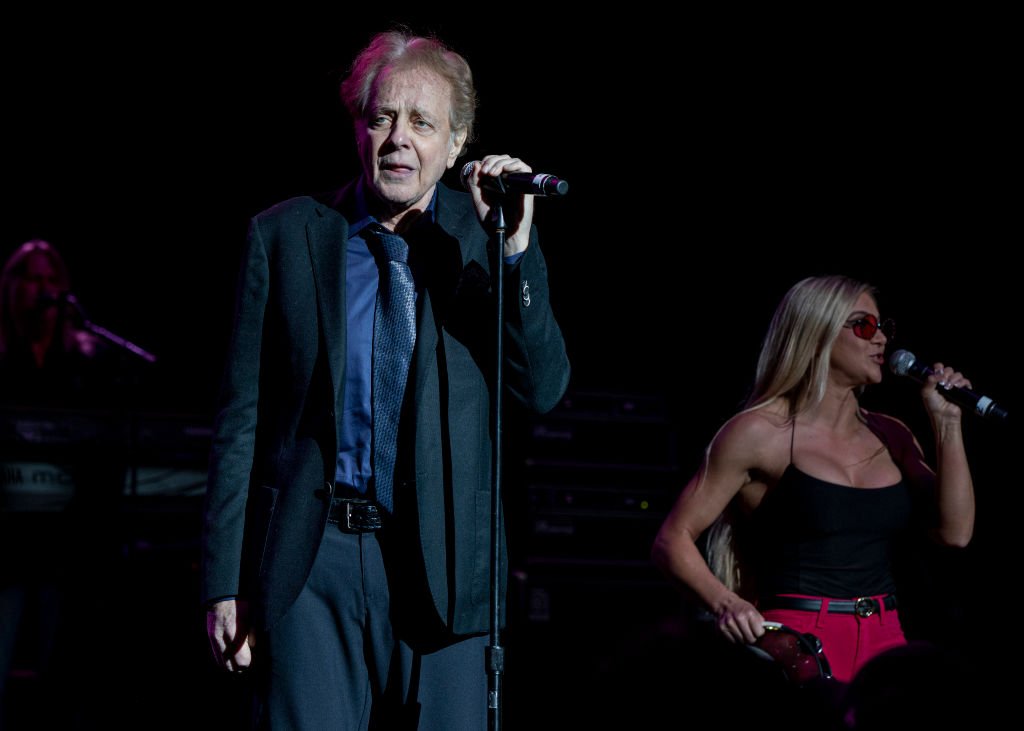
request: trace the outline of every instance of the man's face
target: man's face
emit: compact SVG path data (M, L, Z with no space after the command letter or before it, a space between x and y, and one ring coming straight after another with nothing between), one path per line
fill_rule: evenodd
M367 183L385 205L389 218L393 219L410 209L423 210L430 201L435 186L445 171L453 165L465 139L465 131L461 130L453 136L449 123L451 96L450 84L434 72L421 68L393 71L385 69L378 78L365 117L356 122L357 146Z

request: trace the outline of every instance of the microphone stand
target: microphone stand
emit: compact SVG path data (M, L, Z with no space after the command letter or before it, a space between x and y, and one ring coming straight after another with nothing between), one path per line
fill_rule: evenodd
M486 651L486 664L488 676L488 727L490 731L500 731L502 708L502 683L504 671L504 649L500 644L501 584L502 568L501 559L502 515L502 477L504 337L504 282L506 223L503 209L504 197L514 192L503 177L498 177L485 185L497 193L497 202L493 207L495 218L495 239L497 251L496 313L496 368L494 409L495 436L493 446L492 502L491 521L491 568L490 643ZM518 192L528 194L549 194L565 195L568 184L552 176L542 176L544 181L537 190L537 176L533 175L528 178L528 190ZM463 185L473 163L468 163L462 169ZM524 181L518 178L520 184Z
M495 207L496 216L495 237L497 252L497 269L496 296L497 304L496 325L496 373L494 402L495 434L493 445L493 458L491 520L491 563L490 642L486 652L486 663L488 675L488 728L492 731L501 729L502 701L502 682L504 671L504 649L500 644L500 639L501 537L502 514L501 510L503 378L504 280L504 250L506 227L501 198Z
M156 363L156 356L108 330L92 322L86 315L76 298L68 293L66 300L74 309L78 315L83 328L146 361L150 363Z

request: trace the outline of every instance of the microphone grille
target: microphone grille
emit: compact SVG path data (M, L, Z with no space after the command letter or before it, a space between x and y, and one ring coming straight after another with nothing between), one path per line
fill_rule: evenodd
M911 368L914 364L917 358L912 353L906 350L897 350L890 356L889 363L891 371L897 375L905 376L909 374Z

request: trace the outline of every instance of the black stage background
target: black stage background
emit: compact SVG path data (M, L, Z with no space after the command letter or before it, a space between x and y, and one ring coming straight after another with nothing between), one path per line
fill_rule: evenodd
M93 321L159 355L137 403L148 420L188 427L191 468L209 422L229 324L234 271L249 216L283 197L335 188L354 172L350 130L335 89L346 64L372 33L398 19L440 36L469 58L480 90L478 138L468 158L506 151L570 182L568 197L537 200L536 217L550 270L552 296L575 366L569 401L547 421L510 427L511 487L521 488L512 540L519 542L508 680L510 717L542 727L529 708L547 696L561 719L609 719L667 703L664 670L687 664L687 657L660 658L676 600L643 564L656 522L716 429L742 402L771 311L788 286L807 274L845 273L879 285L883 314L899 321L897 346L958 367L1012 412L1019 408L1014 340L1019 329L1020 145L1019 82L999 17L794 16L685 14L673 23L639 9L556 21L531 6L527 17L484 23L467 14L366 14L358 20L297 10L230 19L168 7L148 19L90 11L8 24L2 49L4 215L0 219L0 257L31 237L46 238L67 256L76 294ZM145 727L202 723L198 703L223 691L208 665L195 582L197 495L153 495L125 506L109 565L95 566L97 580L74 629L83 649L69 666L80 716L107 729L151 716ZM971 417L965 426L980 503L976 544L926 577L926 596L940 595L921 632L971 638L989 609L977 601L1011 586L988 566L1009 563L1017 504L1011 461L1017 429ZM928 446L930 436L912 382L888 376L867 398L912 424ZM30 675L10 686L25 706L36 701ZM592 498L587 510L567 511L564 490ZM623 476L589 491L610 462ZM176 468L177 453L161 455L157 438L152 459ZM553 545L542 541L560 535L580 538Z

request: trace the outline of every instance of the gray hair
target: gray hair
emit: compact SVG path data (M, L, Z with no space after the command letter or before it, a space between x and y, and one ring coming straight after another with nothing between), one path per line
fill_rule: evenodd
M467 145L472 140L477 99L471 71L467 61L436 38L417 36L404 31L393 30L377 34L353 61L349 74L340 84L340 95L352 119L357 120L366 114L375 82L384 70L423 68L432 71L448 82L451 88L451 97L449 121L452 135L465 129Z

